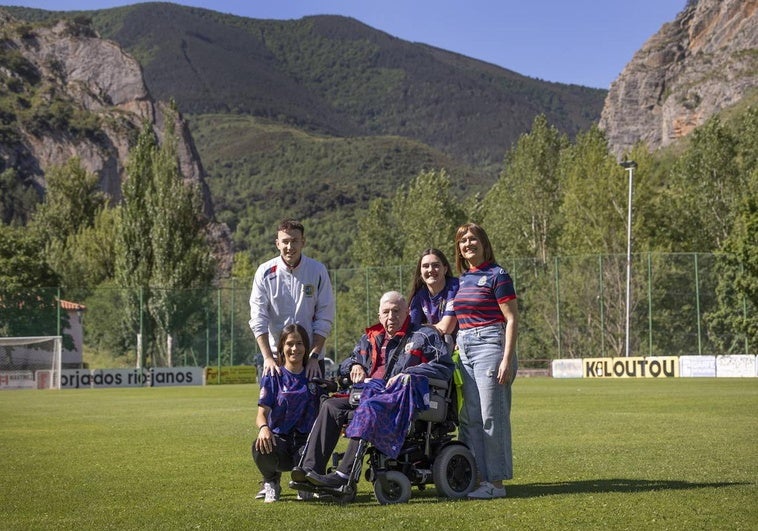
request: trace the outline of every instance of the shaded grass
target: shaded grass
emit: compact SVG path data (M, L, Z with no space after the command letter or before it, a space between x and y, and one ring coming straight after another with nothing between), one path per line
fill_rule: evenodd
M12 391L0 393L1 442L3 449L1 524L4 529L247 529L271 525L279 528L320 529L390 528L489 529L605 528L614 529L758 529L758 443L758 379L598 380L557 380L537 378L516 380L513 412L515 477L504 500L467 502L438 499L433 488L422 491L415 489L408 505L382 507L372 498L371 485L362 480L356 502L345 506L324 502L299 502L285 485L281 503L265 505L253 499L261 478L249 455L257 393L256 385L179 388L42 391Z

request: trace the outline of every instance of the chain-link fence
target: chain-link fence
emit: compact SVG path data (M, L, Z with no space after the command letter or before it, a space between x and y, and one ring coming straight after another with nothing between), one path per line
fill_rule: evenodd
M27 290L15 300L5 293L0 328L6 335L27 336L64 335L64 350L83 354L83 362L96 359L98 364L136 365L141 351L143 365L219 366L253 364L258 349L248 325L251 280L230 279L213 289L183 290L100 288L90 291L67 291L60 288ZM626 315L626 257L619 255L557 257L549 264L525 260L505 260L500 263L512 274L519 298L520 311L518 353L524 364L556 358L624 356ZM757 348L739 328L729 324L755 318L756 310L745 297L736 292L727 307L718 289L720 278L715 254L638 254L633 256L631 305L630 356L753 353ZM336 269L330 271L337 307L333 330L326 344L327 355L337 362L347 356L366 327L377 321L378 300L383 292L393 289L406 293L414 271L412 265L370 268ZM77 304L56 304L59 299Z

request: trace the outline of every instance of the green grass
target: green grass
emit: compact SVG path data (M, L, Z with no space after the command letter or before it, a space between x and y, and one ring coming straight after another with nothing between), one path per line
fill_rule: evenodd
M434 489L414 490L409 504L380 507L372 497L370 484L362 480L356 502L345 506L324 502L296 502L294 492L285 487L280 504L265 504L252 498L259 488L260 476L249 455L257 391L255 385L181 388L44 391L7 391L0 394L2 460L0 527L10 530L49 529L265 529L268 524L283 529L434 529L545 529L570 528L639 529L758 529L758 379L597 380L521 379L515 384L513 413L515 474L506 499L487 501L452 501L435 497Z

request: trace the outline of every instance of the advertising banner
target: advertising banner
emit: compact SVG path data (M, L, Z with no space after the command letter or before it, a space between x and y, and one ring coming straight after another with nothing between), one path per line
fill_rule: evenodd
M240 384L255 383L257 374L256 367L246 365L240 366L221 367L220 372L217 367L205 367L205 385L228 384Z
M680 356L680 377L716 377L716 357L704 355L702 356Z
M667 356L665 357L626 357L604 358L591 358L583 359L583 377L588 378L670 378L679 376L679 361L677 356Z
M123 387L148 387L202 385L202 367L175 367L173 368L128 369L67 369L61 371L61 389L100 388Z
M557 359L552 361L551 366L551 373L553 378L583 378L583 364L582 359Z
M716 377L756 377L756 356L752 355L720 355L716 357Z

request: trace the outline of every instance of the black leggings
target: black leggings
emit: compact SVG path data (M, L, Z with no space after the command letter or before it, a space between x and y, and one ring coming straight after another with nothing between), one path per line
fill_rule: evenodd
M253 460L262 474L264 481L269 482L278 482L281 477L281 472L289 472L299 462L300 456L307 439L307 435L297 432L290 434L282 435L275 433L272 434L276 445L271 453L265 454L258 452L255 448L255 443L254 441L251 448Z

